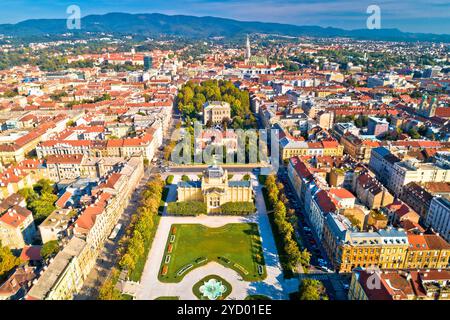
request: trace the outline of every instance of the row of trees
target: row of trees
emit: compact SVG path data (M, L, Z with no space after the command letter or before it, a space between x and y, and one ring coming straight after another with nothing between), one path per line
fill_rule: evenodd
M145 190L142 194L140 205L135 214L133 214L124 236L119 243L121 247L118 251L119 259L119 268L128 270L129 274L135 270L138 260L146 260L146 252L148 252L152 240L154 236L154 231L157 226L157 218L159 206L165 184L161 177L156 177L148 183ZM102 285L99 291L99 300L126 300L123 294L116 288L116 284L119 278L119 269L113 268L110 276Z
M286 205L288 201L283 191L284 187L281 183L277 183L274 176L271 175L266 178L265 185L268 198L270 204L274 210L273 215L273 220L280 239L282 243L286 259L285 260L285 269L292 270L300 263L303 265L309 265L311 254L305 249L301 252L295 238L293 224L296 222L295 211L287 209Z
M25 199L27 204L27 208L33 213L34 219L37 224L39 224L47 218L56 208L54 204L58 198L54 191L53 183L47 179L41 179L31 188L27 188L21 189L18 193L22 195Z
M149 245L152 239L152 229L153 231L155 217L158 213L159 206L165 184L159 176L148 183L144 192L140 207L137 210L137 214L133 215L132 218L131 223L127 231L128 243L124 254L118 263L120 267L131 272L135 269L136 263L140 257L143 257L146 249L148 250Z

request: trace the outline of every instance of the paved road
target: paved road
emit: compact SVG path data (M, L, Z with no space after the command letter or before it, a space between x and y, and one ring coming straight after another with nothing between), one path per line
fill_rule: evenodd
M151 300L161 296L177 296L187 300L196 299L192 292L192 286L203 277L212 274L217 274L229 281L234 290L227 299L243 299L250 294L261 294L269 296L275 299L289 299L289 293L298 290L298 279L284 279L277 251L260 186L258 184L255 177L251 178L255 190L257 214L247 217L202 216L198 217L175 217L163 216L161 220L151 249L144 270L140 285L136 289L135 295L138 300ZM180 283L163 283L158 280L158 274L163 257L165 246L172 224L177 223L199 223L211 227L218 227L230 223L247 223L253 222L258 224L262 240L268 277L264 281L254 282L245 282L234 270L226 268L217 263L211 262L204 266L193 270L186 275Z
M292 196L288 196L289 200L294 201L300 204L296 209L299 216L305 223L301 224L299 218L299 226L298 230L303 244L305 245L309 252L312 252L311 265L308 271L308 274L299 274L300 279L305 278L311 278L323 281L324 285L327 287L327 291L332 299L341 300L347 300L347 292L344 288L345 284L349 285L349 279L342 274L332 273L328 273L321 270L317 260L320 258L328 262L328 266L332 266L323 247L320 240L315 236L314 232L307 234L303 228L310 223L305 213L302 205L293 186L288 178L285 170L281 169L279 175L280 178L285 186L286 192L292 194ZM314 247L320 251L320 255L314 253ZM311 244L310 239L315 240L315 247Z

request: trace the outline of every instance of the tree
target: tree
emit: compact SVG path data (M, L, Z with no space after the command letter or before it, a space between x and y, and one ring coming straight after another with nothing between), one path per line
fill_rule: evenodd
M303 266L309 266L310 264L311 254L306 248L301 252L301 256L300 261Z
M323 284L319 280L311 279L304 279L301 284L299 290L299 296L300 300L326 300L327 298Z
M133 270L135 267L135 263L136 263L135 259L131 254L127 253L125 253L120 260L119 263L120 268L127 270Z
M115 288L114 282L110 279L109 279L105 281L105 282L102 286L99 291L99 300L122 300L122 295L120 291Z
M186 175L182 175L181 180L185 182L189 182L190 180L190 178Z
M14 256L11 251L8 247L3 247L0 240L0 278L7 274L7 273L20 264L20 259Z
M74 127L76 126L76 122L72 120L70 120L66 123L66 127Z
M420 139L421 137L421 136L415 128L411 128L408 132L409 136L413 139Z
M285 244L284 248L287 255L288 255L290 267L295 268L300 261L301 257L301 254L298 247L297 243L290 237L289 238L285 240Z
M50 193L50 194L54 192L53 184L50 180L46 179L42 179L37 182L36 183L33 187L34 190L41 195L45 194L46 193Z
M43 259L47 259L55 255L59 252L60 248L59 244L57 240L51 240L53 241L46 242L42 247L40 252Z
M173 183L174 177L173 175L169 175L166 179L166 184L169 185Z
M286 207L282 201L277 201L275 207L274 212L276 217L281 217L279 218L285 219L286 215Z

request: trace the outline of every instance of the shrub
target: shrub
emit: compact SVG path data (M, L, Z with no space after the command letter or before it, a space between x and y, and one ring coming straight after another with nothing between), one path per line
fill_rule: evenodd
M187 201L185 202L172 202L168 203L167 212L168 214L173 215L190 216L194 216L204 214L208 213L207 212L207 208L205 203L204 202L194 201Z
M256 209L255 205L251 202L229 202L222 205L221 206L221 210L222 214L231 215L247 215L255 213Z

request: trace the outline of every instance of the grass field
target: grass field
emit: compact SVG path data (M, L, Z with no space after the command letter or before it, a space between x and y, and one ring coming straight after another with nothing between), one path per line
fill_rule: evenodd
M256 224L239 223L237 224L229 224L219 228L209 228L200 224L174 224L171 229L166 246L164 255L159 274L160 281L165 282L179 282L188 273L196 268L204 265L211 261L215 261L238 272L242 276L245 281L258 281L263 280L266 276L266 271L259 232ZM171 252L168 251L171 246Z

